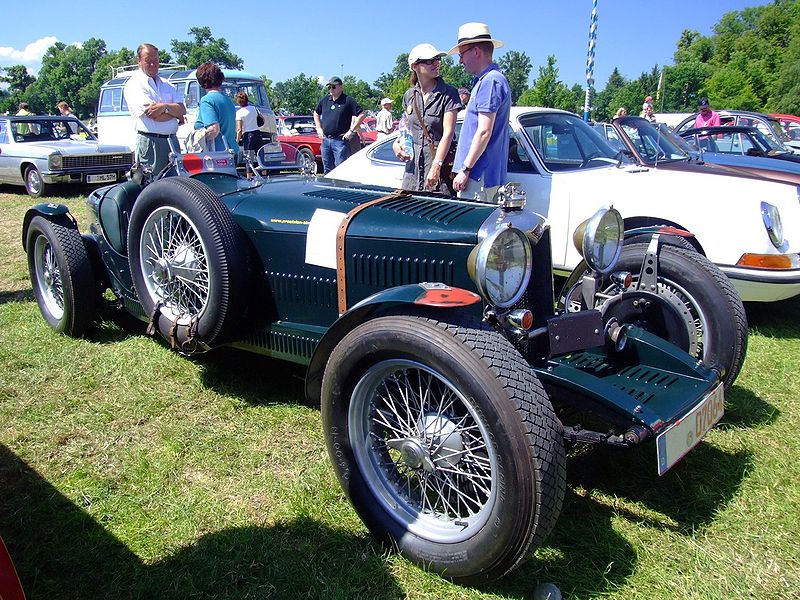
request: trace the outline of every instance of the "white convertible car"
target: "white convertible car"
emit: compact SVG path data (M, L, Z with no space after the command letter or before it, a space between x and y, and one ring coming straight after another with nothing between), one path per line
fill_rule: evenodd
M800 294L800 190L795 186L752 178L671 171L634 164L611 148L595 131L574 114L553 109L513 107L510 120L512 138L507 180L521 183L527 194L527 207L547 217L551 226L554 272L565 275L582 259L572 243L572 231L600 207L613 205L623 215L626 231L648 226L672 227L692 233L691 244L728 275L744 301L776 301ZM392 150L393 136L365 148L329 173L329 177L396 188L400 186L404 167Z

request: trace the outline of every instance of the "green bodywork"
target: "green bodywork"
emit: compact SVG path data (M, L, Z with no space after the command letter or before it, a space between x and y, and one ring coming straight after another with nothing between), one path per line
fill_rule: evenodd
M480 230L497 222L503 213L497 206L426 196L395 196L362 210L350 221L345 241L346 311L339 313L336 269L306 263L308 226L317 210L346 214L362 204L390 195L394 190L289 175L265 183L217 174L196 175L219 196L249 239L256 262L257 289L251 303L252 312L233 346L308 366L307 391L310 401L318 400L319 386L328 355L337 342L357 325L374 316L411 307L420 295L422 281L478 292L467 271L468 256L480 240ZM643 425L655 433L684 415L717 384L718 374L666 342L635 328L629 328L627 349L619 353L598 346L555 357L533 351L518 333L506 333L539 375L556 407L570 407L576 400L619 424ZM84 236L95 261L106 267L101 275L128 311L146 320L132 285L125 244L127 220L139 189L131 182L96 190L87 201L95 216L90 233ZM533 312L537 328L554 315L551 261L548 230L542 226L543 237L532 236L534 269L522 304ZM486 306L481 302L449 308L424 307L432 317L459 310L482 320ZM532 221L543 226L543 220L527 212L501 217L527 231ZM41 205L30 210L26 224L33 214L65 214L61 209Z

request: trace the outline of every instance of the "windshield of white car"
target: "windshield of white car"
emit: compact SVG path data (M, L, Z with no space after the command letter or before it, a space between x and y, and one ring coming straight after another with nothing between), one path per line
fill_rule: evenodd
M664 123L656 123L654 125L662 135L668 138L685 154L689 156L696 152L696 149L692 148L688 142L676 134L669 126Z
M766 151L772 151L782 153L789 152L788 148L780 142L777 141L771 136L764 134L764 132L757 128L752 132L755 138L765 147ZM782 139L780 137L783 133L778 124L778 131L776 135L779 135L778 139ZM770 125L772 125L773 121L770 121Z
M562 113L528 113L519 117L519 122L527 138L534 147L545 166L550 172L569 171L602 167L621 164L622 154L611 148L603 138L578 116Z
M623 131L644 162L650 164L667 161L684 160L688 158L687 154L672 141L671 137L663 134L650 123L640 117L620 119L619 123Z
M95 141L96 139L86 127L81 122L74 119L66 119L60 118L46 119L38 118L36 119L14 119L10 124L11 135L17 143L68 140L90 140Z

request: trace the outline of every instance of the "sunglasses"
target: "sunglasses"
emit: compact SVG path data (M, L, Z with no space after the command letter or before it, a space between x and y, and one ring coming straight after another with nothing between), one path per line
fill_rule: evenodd
M436 57L436 58L429 59L425 59L417 60L415 64L423 64L429 66L435 63L439 63L441 62L441 58L440 57Z
M328 90L329 89L333 89L340 86L340 84L329 84L331 85L327 85Z
M474 45L470 45L469 47L459 53L459 58L462 59L463 59L464 55L470 51L476 48L476 46Z

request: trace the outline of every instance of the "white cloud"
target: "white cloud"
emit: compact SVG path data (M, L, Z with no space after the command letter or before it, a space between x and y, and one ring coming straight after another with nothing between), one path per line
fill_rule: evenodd
M26 45L24 49L20 50L7 46L0 46L0 67L12 66L21 64L27 67L28 72L32 74L36 74L41 66L41 61L48 48L59 41L57 37L53 36L46 36ZM81 48L81 44L76 42L77 43L70 44Z
M19 64L28 65L34 63L40 63L43 56L47 49L58 41L56 37L52 36L47 36L28 44L23 50L18 50L14 48L0 46L0 62L7 64Z

